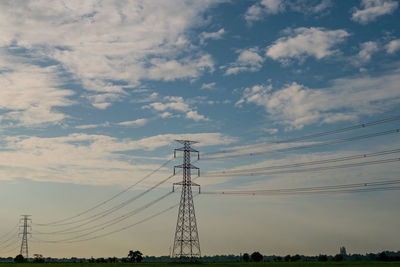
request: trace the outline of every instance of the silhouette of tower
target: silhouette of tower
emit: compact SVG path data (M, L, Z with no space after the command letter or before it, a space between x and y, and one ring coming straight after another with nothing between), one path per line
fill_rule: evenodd
M199 239L195 214L192 190L192 186L199 186L199 193L200 191L200 186L191 181L191 169L198 169L198 175L200 175L200 170L191 164L190 159L191 152L197 153L197 157L199 160L199 152L190 147L191 144L198 143L194 141L182 140L175 140L185 146L174 150L174 157L176 157L176 151L183 151L183 164L174 167L174 175L176 168L182 168L183 172L183 178L182 182L176 183L173 184L173 192L175 185L181 185L182 189L179 209L177 221L173 248L172 257L183 259L190 259L201 256Z
M22 241L21 245L20 254L24 256L26 260L29 256L28 249L28 234L30 234L28 231L28 226L30 229L29 221L31 221L30 216L31 215L21 215L22 219L21 217L20 222L23 221L23 225L19 227L23 227L22 237ZM21 233L18 234L21 235Z

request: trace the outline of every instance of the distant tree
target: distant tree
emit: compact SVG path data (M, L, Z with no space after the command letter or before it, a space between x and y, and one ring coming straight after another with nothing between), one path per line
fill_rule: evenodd
M250 258L249 254L248 253L244 253L242 257L244 262L248 262Z
M33 262L36 263L44 263L45 261L45 260L42 254L34 254L34 258Z
M333 258L332 260L335 261L343 261L344 258L343 255L339 254L336 254Z
M320 254L317 259L317 260L321 262L325 262L329 260L328 259L327 255L322 255Z
M380 252L377 258L379 261L388 261L389 259L389 258L385 252L381 252L381 254Z
M251 254L251 258L253 262L259 262L263 260L263 255L261 253L257 252L254 252Z
M299 261L301 258L299 254L297 254L291 257L291 261L294 262Z
M346 248L343 246L344 247L340 247L340 254L344 256L347 256Z
M136 260L137 263L143 262L141 261L143 260L142 253L138 252L141 254L139 255L137 255Z
M23 255L20 254L18 255L14 258L14 262L17 263L23 263L25 261L25 257L24 259Z
M106 263L107 262L104 258L100 257L102 258L98 258L94 261L97 263Z
M117 258L115 257L109 257L108 260L109 263L116 263L117 262Z
M138 262L138 263L142 261L143 259L142 255L144 255L139 251L134 251L130 250L128 254L128 258L129 257L131 262Z
M286 255L284 258L284 261L288 262L291 261L291 256L290 255Z
M279 262L282 261L282 257L280 256L278 256L274 258L274 262L275 261Z

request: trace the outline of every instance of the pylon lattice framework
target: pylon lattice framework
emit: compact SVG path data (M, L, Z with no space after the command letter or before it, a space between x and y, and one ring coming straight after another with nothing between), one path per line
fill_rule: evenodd
M198 169L198 175L200 175L200 170L191 164L190 159L191 152L197 153L199 160L199 152L190 147L191 144L197 143L197 142L185 140L175 140L185 146L174 150L174 155L176 158L176 151L183 151L183 164L174 167L174 174L175 172L175 168L182 168L183 172L183 178L182 182L174 183L174 185L181 185L182 189L179 209L176 227L172 257L183 259L188 258L201 257L199 237L197 228L192 191L192 186L200 186L191 181L191 169Z
M28 247L28 236L30 233L29 231L28 233L28 228L30 228L29 221L31 221L30 216L31 215L21 215L21 221L23 221L23 225L19 227L23 227L22 238L21 246L20 250L20 254L24 256L26 260L29 256ZM20 235L22 234L20 233L19 233Z

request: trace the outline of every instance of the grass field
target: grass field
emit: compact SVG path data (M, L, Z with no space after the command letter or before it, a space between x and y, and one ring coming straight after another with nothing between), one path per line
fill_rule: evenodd
M196 266L213 267L213 266L218 267L241 267L243 266L248 267L252 267L256 266L259 267L263 266L268 267L284 267L288 266L299 267L343 267L347 266L352 267L395 267L400 266L400 262L328 262L324 263L318 262L296 262L290 263L284 262L280 263L266 262L260 263L209 263L187 264L165 263L50 263L36 264L32 263L24 264L16 264L6 263L0 264L0 267L54 267L88 267L92 266L113 267L145 266L148 267L152 266L169 267L192 267Z

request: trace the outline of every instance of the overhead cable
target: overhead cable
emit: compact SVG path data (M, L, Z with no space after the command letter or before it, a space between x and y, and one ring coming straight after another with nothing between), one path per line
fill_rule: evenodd
M386 159L371 161L343 164L339 165L325 166L304 169L282 170L278 171L260 172L237 173L225 174L205 175L202 177L224 177L229 176L227 177L234 176L264 176L276 174L297 173L303 172L307 172L320 171L336 169L345 168L364 166L370 165L383 164L387 163L400 162L400 158L389 158L391 159Z
M306 140L330 135L354 130L368 127L377 125L391 122L400 120L400 116L396 116L387 118L370 122L355 125L343 128L308 135L276 141L272 141L267 143L262 143L239 148L228 148L224 150L217 151L204 154L205 155L210 155L227 153L231 153L238 150L248 150L262 147L263 146L267 146L279 144L288 143Z
M255 156L259 155L276 153L310 148L326 145L336 144L348 142L365 139L382 136L392 134L399 133L400 129L395 129L379 132L363 135L356 136L347 138L332 140L321 142L290 147L270 150L264 151L257 151L249 153L232 154L223 156L203 157L202 160L213 160L218 159L231 158L249 156Z
M78 221L74 221L69 223L59 224L60 225L67 225L79 223L81 224L71 226L71 227L56 231L51 232L54 234L57 233L69 232L67 231L75 230L83 226L90 224L90 223L98 221L98 219L103 218L117 211L147 194L170 179L176 175L177 174L173 174L166 178L149 188L137 195L125 201L106 210L97 214L91 216Z
M285 195L308 194L337 193L348 193L365 192L380 191L399 190L400 188L397 184L400 184L400 179L392 180L376 181L360 183L319 186L310 187L288 188L281 189L247 190L219 191L203 191L202 194L211 195L211 194L232 195L272 195L270 196L279 195Z
M333 158L320 160L303 162L289 164L268 166L262 167L247 168L229 169L208 172L203 174L203 176L214 176L227 175L245 173L255 172L267 170L271 170L293 168L324 164L338 162L354 160L380 156L393 154L400 153L400 147L399 149L395 149L369 153Z
M81 216L104 205L125 193L145 180L164 167L174 159L169 159L164 163L154 170L135 183L129 186L123 190L104 201L94 206L75 215L59 220L47 223L37 223L34 225L43 226L59 226L71 224L79 222L86 220L86 219L73 222L63 223L71 220Z

